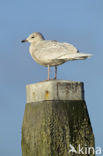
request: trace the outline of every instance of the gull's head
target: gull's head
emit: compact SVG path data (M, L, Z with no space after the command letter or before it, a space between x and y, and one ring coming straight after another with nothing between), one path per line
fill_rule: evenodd
M44 40L44 39L43 35L39 32L34 32L36 33L31 33L33 34L29 35L29 37L21 41L22 43L25 42L31 42L29 43L37 42L43 40Z

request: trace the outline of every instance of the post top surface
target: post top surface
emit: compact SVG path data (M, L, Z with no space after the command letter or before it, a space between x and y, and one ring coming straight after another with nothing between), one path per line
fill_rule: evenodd
M71 83L76 84L74 83L78 84L76 83L81 84L82 83L83 85L83 82L78 81L64 80L44 80L46 81L42 81L31 84L27 84L26 86L33 85L40 85L41 83L41 85L45 83L50 83L48 84L57 83L59 82L60 83Z
M83 82L79 82L64 80L51 80L47 81L44 81L33 84L26 85L26 91L27 103L34 102L42 101L47 100L83 100L84 96Z

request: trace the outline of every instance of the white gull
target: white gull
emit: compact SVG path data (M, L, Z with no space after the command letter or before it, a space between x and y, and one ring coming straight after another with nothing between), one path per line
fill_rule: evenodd
M37 63L41 65L49 67L48 68L48 81L50 76L49 77L50 70L50 66L55 66L55 78L56 80L57 72L57 66L64 63L68 61L75 60L83 60L92 56L91 54L83 53L79 53L79 51L71 44L62 42L58 42L54 40L45 40L45 39L41 33L37 32L33 33L26 39L21 41L24 42L31 42L29 50L32 57Z

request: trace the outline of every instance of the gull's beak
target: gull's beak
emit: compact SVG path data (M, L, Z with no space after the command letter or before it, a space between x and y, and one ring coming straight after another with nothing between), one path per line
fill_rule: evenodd
M26 39L21 41L22 43L27 42L29 41Z

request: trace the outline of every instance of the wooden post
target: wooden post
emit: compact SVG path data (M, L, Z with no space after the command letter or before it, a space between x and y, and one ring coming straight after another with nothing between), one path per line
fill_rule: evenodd
M86 105L84 98L84 90L83 83L81 82L76 82L60 80L52 80L50 81L46 81L34 84L27 85L26 90L27 96L26 94L27 100L24 116L22 128L22 156L76 156L80 155L89 156L94 156L92 149L90 154L86 154L86 152L90 152L87 147L94 147L94 137L89 117ZM83 146L83 150L81 152L80 150ZM73 150L73 146L74 148L76 150Z

